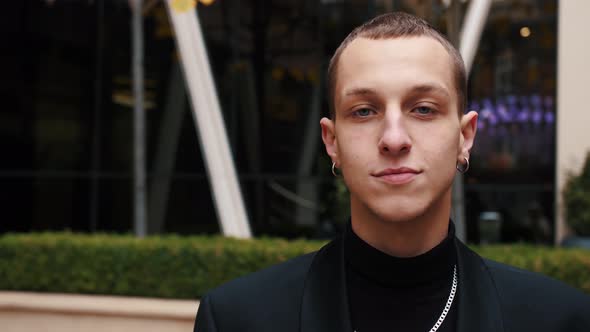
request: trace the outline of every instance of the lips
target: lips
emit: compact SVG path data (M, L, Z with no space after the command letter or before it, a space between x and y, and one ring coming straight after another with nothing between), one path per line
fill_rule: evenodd
M407 183L411 181L418 175L422 172L411 168L405 167L401 167L399 168L388 168L380 171L372 175L379 179L388 183L398 185Z

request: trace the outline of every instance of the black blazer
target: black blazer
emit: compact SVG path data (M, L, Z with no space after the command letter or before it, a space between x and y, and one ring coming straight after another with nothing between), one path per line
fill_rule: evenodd
M316 252L299 257L232 281L210 292L202 298L196 320L194 332L227 332L231 331L274 332L352 332L350 321L344 271L343 242L339 237ZM482 258L456 239L459 285L457 332L517 332L590 331L590 296L560 282L542 275L522 270Z

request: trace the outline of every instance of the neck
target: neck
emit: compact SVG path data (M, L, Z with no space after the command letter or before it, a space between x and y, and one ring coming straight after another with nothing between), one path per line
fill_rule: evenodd
M400 257L414 257L426 253L444 240L448 233L451 201L449 192L431 206L423 213L415 217L402 220L391 220L383 218L373 213L358 201L351 199L351 220L352 228L359 237L373 247L391 256Z

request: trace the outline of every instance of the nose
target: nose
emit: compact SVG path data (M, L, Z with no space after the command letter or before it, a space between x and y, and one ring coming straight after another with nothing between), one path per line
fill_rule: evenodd
M402 113L398 111L386 112L386 116L384 117L381 135L378 145L379 150L381 154L396 156L408 153L411 149L412 145L412 141L407 129L407 125L404 120Z

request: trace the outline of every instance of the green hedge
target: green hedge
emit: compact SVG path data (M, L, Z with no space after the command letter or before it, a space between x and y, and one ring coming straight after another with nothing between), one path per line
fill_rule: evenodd
M168 236L138 239L131 236L115 235L85 235L65 233L44 233L40 234L8 235L0 236L0 289L48 292L100 294L197 299L211 288L231 279L298 255L318 249L324 242L314 241L270 239L242 240L213 237L190 237ZM482 255L493 259L552 276L590 293L590 251L585 250L559 249L519 245L515 246L495 246L474 248Z

